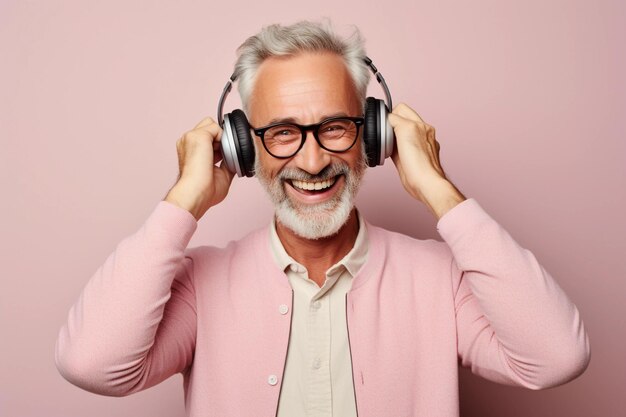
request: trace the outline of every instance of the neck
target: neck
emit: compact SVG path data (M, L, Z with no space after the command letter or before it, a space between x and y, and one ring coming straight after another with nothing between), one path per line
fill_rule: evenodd
M287 253L295 260L306 267L310 276L313 275L325 274L326 270L343 258L353 247L359 230L359 224L355 207L353 208L347 221L335 235L325 237L315 240L306 239L298 235L278 221L276 221L276 228L277 234Z

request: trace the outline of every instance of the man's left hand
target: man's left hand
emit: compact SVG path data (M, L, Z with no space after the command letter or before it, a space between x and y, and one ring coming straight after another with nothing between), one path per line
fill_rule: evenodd
M439 160L440 145L435 138L435 129L423 121L419 115L405 103L399 103L388 115L388 119L394 130L396 143L391 157L398 171L403 186L411 196L425 204L428 208L438 219L455 206L467 198L447 179Z

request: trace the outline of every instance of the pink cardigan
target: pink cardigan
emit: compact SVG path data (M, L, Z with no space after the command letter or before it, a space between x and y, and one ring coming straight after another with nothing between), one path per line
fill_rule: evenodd
M356 276L346 298L347 317L357 409L359 417L403 416L459 416L458 365L470 367L473 373L499 383L535 389L554 387L580 376L590 361L589 340L577 308L530 251L521 246L470 197L446 213L436 225L445 242L431 239L421 240L381 229L366 222L370 239L369 259ZM56 365L65 379L86 390L110 396L125 396L148 388L181 371L184 377L185 403L188 416L276 416L289 337L293 293L285 274L274 264L269 247L268 228L262 228L222 248L206 246L186 248L198 224L189 212L168 202L161 200L139 230L122 241L88 282L57 337Z

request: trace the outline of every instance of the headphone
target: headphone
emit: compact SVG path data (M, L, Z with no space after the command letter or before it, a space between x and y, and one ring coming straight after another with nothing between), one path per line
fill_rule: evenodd
M226 98L237 76L233 73L224 88L218 104L218 122L223 131L221 139L221 151L225 162L230 172L235 173L240 177L254 177L255 150L250 126L244 112L238 108L229 113L223 115L223 106ZM372 167L384 164L385 159L391 155L393 151L395 138L393 130L386 116L392 107L391 95L383 77L374 65L369 57L363 57L364 62L371 70L384 91L387 104L382 100L367 96L364 118L363 139L367 160L367 166Z

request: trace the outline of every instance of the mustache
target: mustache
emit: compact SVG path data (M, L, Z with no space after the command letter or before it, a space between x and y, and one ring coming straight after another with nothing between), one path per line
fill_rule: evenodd
M283 181L288 180L292 180L316 182L328 180L342 174L346 175L349 173L350 169L347 163L333 163L323 168L319 173L313 175L299 168L295 168L287 167L280 171L276 178Z

